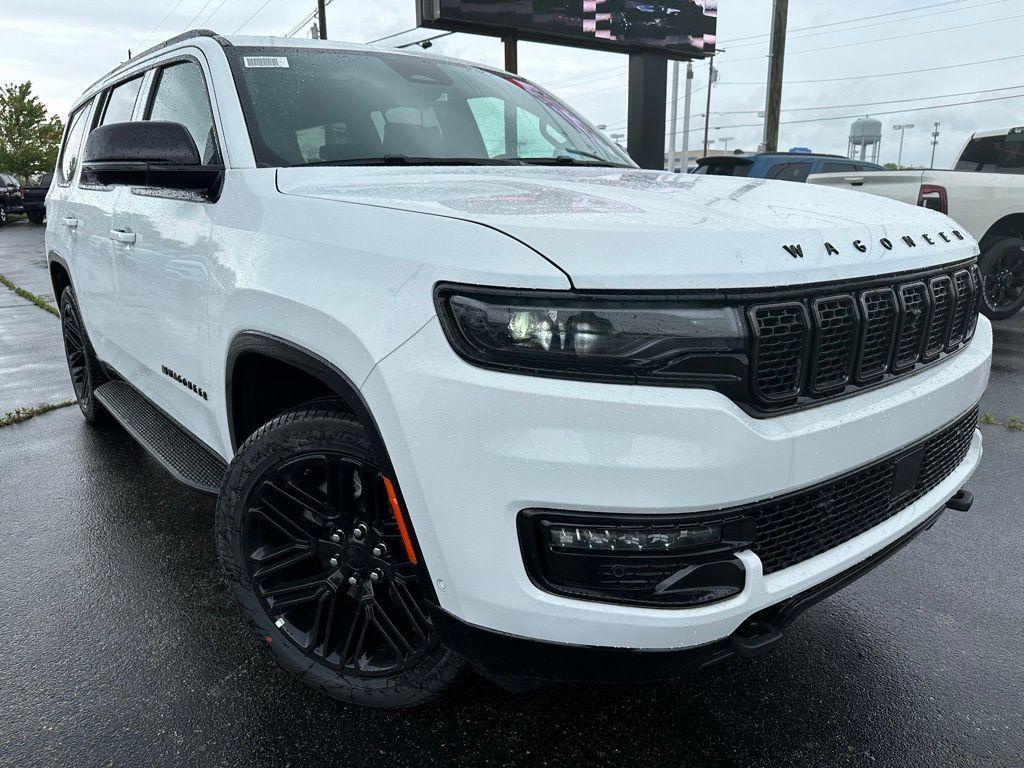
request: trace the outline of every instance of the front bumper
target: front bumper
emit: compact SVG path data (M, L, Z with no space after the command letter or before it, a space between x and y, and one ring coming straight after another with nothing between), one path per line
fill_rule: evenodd
M365 382L362 389L387 445L441 610L465 625L515 637L573 646L659 650L704 647L729 638L752 616L839 576L918 528L963 487L981 457L981 435L976 432L964 462L938 486L890 519L834 549L767 576L753 551L739 552L748 577L743 592L730 599L700 608L662 609L583 601L543 592L528 577L518 543L516 521L521 509L536 508L631 514L687 513L731 507L804 488L869 463L935 432L979 401L987 383L991 349L991 325L982 318L972 343L958 354L921 373L849 399L770 419L755 419L715 392L553 380L493 372L472 367L455 356L435 319L380 363Z

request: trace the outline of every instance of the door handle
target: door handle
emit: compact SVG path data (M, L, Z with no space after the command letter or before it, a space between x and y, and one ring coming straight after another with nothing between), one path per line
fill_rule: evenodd
M67 227L74 229L79 226L79 219L71 217L62 217L62 224Z
M125 244L134 244L136 241L136 234L133 232L122 230L115 230L110 231L111 240L112 239L117 242Z

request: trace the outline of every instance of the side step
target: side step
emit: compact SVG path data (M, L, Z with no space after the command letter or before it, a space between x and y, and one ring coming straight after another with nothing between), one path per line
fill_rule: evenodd
M94 392L97 400L131 436L135 439L180 482L201 493L218 495L226 467L225 461L214 454L158 409L135 388L123 381L112 381L99 386Z

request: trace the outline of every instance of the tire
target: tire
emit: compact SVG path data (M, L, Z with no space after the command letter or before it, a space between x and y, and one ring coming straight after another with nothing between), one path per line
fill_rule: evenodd
M7 208L4 206L0 205L0 227L5 226L9 220L9 216Z
M464 662L441 643L428 618L416 568L410 560L366 431L355 418L328 401L317 401L288 412L267 423L245 441L230 464L217 503L216 522L217 544L223 575L257 641L286 669L306 684L337 700L375 707L402 708L426 703L447 690L463 670Z
M96 388L107 381L107 377L99 363L85 328L73 288L68 285L61 294L60 305L61 325L67 364L78 404L87 422L95 424L107 421L110 416L95 398L94 393Z
M44 221L44 213L41 211L36 211L34 210L27 213L30 222L36 225L42 225Z
M988 244L979 262L983 285L983 293L981 307L983 313L992 320L1005 320L1014 315L1024 307L1024 238L1016 237L1001 237Z

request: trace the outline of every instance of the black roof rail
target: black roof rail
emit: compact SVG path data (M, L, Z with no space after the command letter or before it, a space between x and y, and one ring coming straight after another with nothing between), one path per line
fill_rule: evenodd
M144 50L103 75L86 88L83 93L89 92L104 80L127 68L141 58L167 47L192 38L204 37L213 39L223 47L230 47L231 43L221 35L209 29L197 29L184 32Z

